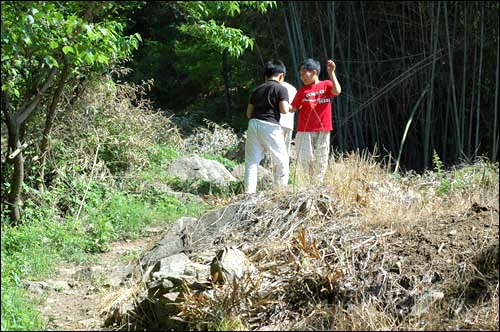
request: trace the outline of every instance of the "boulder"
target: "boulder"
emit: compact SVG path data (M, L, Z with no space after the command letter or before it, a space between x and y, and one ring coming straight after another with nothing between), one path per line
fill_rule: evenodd
M225 247L217 252L210 266L210 272L215 282L220 283L230 282L235 279L242 279L246 273L251 273L255 272L255 268L247 258L243 252L233 247Z
M176 176L182 181L194 180L199 179L222 186L226 185L231 181L237 181L237 179L220 163L218 161L205 159L195 155L193 156L188 156L179 158L173 161L170 166L168 171L171 176Z

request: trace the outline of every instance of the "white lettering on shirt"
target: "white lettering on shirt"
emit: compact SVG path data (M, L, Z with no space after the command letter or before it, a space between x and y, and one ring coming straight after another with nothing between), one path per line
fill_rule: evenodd
M305 95L306 98L322 94L326 93L325 92L325 90L321 90L317 91L311 92Z

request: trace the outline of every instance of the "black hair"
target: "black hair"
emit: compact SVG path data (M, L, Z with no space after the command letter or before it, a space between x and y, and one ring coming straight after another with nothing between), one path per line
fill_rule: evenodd
M309 58L305 60L299 65L299 71L303 68L310 71L315 70L317 71L317 75L319 76L321 69L321 67L319 62L311 58Z
M278 60L271 60L266 63L264 67L264 75L267 77L272 77L276 75L281 73L286 74L286 68L282 61Z

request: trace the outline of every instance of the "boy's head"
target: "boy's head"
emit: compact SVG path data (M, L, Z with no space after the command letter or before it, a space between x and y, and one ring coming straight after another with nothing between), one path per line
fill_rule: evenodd
M286 68L282 61L278 60L271 60L266 63L264 67L264 74L266 78L266 79L277 78L281 83L284 79L285 74L286 76Z
M299 66L299 68L300 76L305 85L308 85L316 82L318 79L320 73L321 67L319 62L311 58L304 60Z

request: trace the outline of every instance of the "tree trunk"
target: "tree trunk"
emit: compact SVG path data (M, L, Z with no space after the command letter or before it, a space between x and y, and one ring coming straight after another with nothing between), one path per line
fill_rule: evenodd
M11 207L10 216L14 223L19 224L21 215L20 208L22 205L21 197L22 193L22 187L24 180L24 157L22 151L20 129L27 118L34 112L41 101L44 93L49 89L58 71L57 67L53 67L49 73L47 79L34 96L29 97L22 107L17 112L13 113L9 112L8 97L7 93L2 90L2 110L4 114L8 133L8 143L9 151L13 152L19 149L18 154L13 158L14 170L11 179L11 190L7 204Z
M6 162L13 162L14 166L14 170L11 176L11 188L8 200L8 204L10 208L10 217L15 224L19 223L20 217L21 195L22 185L24 177L24 160L22 152L19 152L12 161L8 155ZM19 126L12 115L8 112L9 104L7 92L2 91L2 110L5 116L5 122L7 126L8 134L8 140L9 154L17 150L22 148L19 139Z
M40 162L40 181L38 185L40 191L43 193L45 186L45 171L46 159L49 146L50 135L56 115L56 109L62 95L66 80L70 72L70 67L66 60L66 62L63 70L59 78L56 89L53 96L52 101L47 111L45 124L40 150L41 161Z
M227 58L227 50L228 49L224 50L222 55L223 69L224 91L225 109L225 113L226 119L230 117L231 115L230 101L229 90L229 74Z

